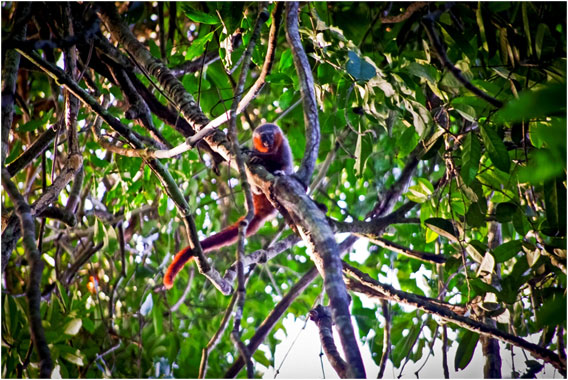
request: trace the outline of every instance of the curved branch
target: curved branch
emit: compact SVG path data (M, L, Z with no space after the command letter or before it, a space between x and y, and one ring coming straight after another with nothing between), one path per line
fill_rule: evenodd
M340 353L339 353L335 344L333 335L331 314L328 307L318 305L316 308L311 310L308 317L317 324L319 331L320 340L327 358L334 369L340 378L347 378L347 364L341 357Z
M259 186L265 186L262 190L274 203L285 209L308 247L308 251L324 280L324 288L329 298L334 320L337 326L348 366L348 376L353 378L366 376L357 341L351 321L349 309L349 297L347 293L341 272L341 264L338 247L332 230L323 213L304 191L304 187L293 176L278 176L276 179L262 167L250 167L251 174Z
M320 140L320 132L317 103L314 90L314 83L309 62L302 45L298 27L298 18L299 6L298 2L287 3L286 16L286 37L288 42L291 46L294 64L299 77L300 90L302 97L304 113L304 119L306 134L306 144L304 153L300 167L296 175L307 188L309 181L314 170L317 158Z
M381 23L386 24L398 23L406 20L411 17L414 13L428 5L428 2L414 2L409 5L404 12L398 15L392 16L384 16L380 17Z

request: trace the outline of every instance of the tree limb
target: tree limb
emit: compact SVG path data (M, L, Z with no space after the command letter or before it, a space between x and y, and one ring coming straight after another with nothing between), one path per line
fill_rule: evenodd
M298 74L300 87L301 97L303 102L306 144L302 161L296 175L306 188L309 184L309 181L314 170L317 158L320 140L320 132L317 103L315 95L313 77L311 72L311 68L301 42L298 26L298 22L299 2L291 2L286 4L286 38L292 49L292 54L295 67Z
M2 184L14 204L20 223L20 229L23 234L23 244L27 259L30 265L29 277L27 285L26 295L28 303L28 315L31 337L38 355L40 361L39 376L42 378L50 378L53 365L50 351L45 336L40 308L41 300L41 283L43 268L43 262L35 243L35 226L32 214L31 208L19 192L16 185L11 181L6 169L2 168Z
M347 364L341 357L334 342L331 314L328 307L318 305L316 308L311 310L308 317L317 324L319 331L320 340L327 358L334 369L340 378L347 378Z
M557 368L563 376L566 374L566 363L555 352L537 345L517 336L507 333L457 313L458 307L439 301L394 289L394 288L388 285L382 284L372 278L368 275L349 265L344 262L344 273L355 281L347 281L348 285L351 290L364 293L372 297L377 297L381 299L386 298L396 302L407 304L425 312L438 316L459 326L468 330L491 337L521 348L528 351L536 358L541 359Z

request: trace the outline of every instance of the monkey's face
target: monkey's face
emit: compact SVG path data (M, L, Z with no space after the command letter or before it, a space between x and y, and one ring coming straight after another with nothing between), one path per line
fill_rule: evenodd
M272 152L278 149L278 147L281 141L281 133L280 129L276 126L271 124L264 124L255 130L254 135L254 148L260 152L266 153L268 152Z
M265 149L271 151L274 146L275 139L273 138L275 137L273 131L268 131L259 134L259 139L262 145Z

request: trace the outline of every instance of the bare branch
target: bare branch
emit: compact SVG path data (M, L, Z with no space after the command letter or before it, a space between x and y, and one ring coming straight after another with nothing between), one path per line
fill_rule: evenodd
M316 308L311 310L309 314L310 319L315 322L319 329L320 340L327 358L334 369L340 378L347 378L347 364L341 357L334 342L332 327L332 323L331 312L329 311L329 307L325 307L319 304Z
M2 168L2 184L14 204L20 223L20 228L23 234L23 244L27 259L30 265L29 277L27 286L26 295L28 303L28 315L31 337L38 355L40 362L40 372L39 374L41 378L50 378L53 366L51 355L45 336L40 308L41 300L41 290L40 290L43 268L43 262L41 258L35 242L35 226L32 214L31 208L19 192L16 185L11 181L6 169Z
M379 372L376 378L382 378L384 374L391 350L391 338L390 340L391 332L391 316L389 308L389 304L387 300L381 300L382 315L385 321L385 325L383 329L383 350L379 368Z
M306 140L306 144L300 168L296 174L302 183L307 187L315 166L320 142L320 132L317 103L314 90L314 84L310 66L301 42L298 26L298 22L299 2L291 2L286 4L286 37L292 49L294 65L298 74L301 94L303 103Z
M393 252L399 253L409 257L415 258L426 262L441 263L445 263L447 260L447 258L441 255L426 252L416 251L393 242L382 238L369 238L369 240L375 244L387 249Z
M241 183L245 196L247 213L238 225L238 235L236 255L237 261L237 292L236 307L231 338L241 355L245 360L247 367L247 378L254 378L254 368L249 350L241 340L240 322L242 318L246 292L245 283L243 259L245 248L245 237L248 226L254 215L254 207L251 186L248 180L243 157L238 140L236 122L236 114L241 94L243 91L253 50L256 44L262 22L267 18L266 9L267 4L263 2L258 5L258 13L252 35L244 55L242 68L237 86L234 91L234 99L230 111L230 118L229 122L228 135L231 145L231 150L236 160Z

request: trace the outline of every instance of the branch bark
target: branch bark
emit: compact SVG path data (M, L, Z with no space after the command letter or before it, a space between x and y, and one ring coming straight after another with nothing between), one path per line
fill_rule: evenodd
M286 37L289 44L291 45L294 64L299 77L300 90L303 104L306 141L304 153L300 167L296 175L307 189L309 181L314 170L317 158L320 140L320 132L317 103L315 95L313 78L309 62L302 45L299 33L298 22L299 2L291 2L286 4Z
M2 168L2 184L14 204L20 223L20 228L23 233L23 244L27 259L30 265L29 277L27 285L26 295L28 303L28 317L30 328L31 338L38 355L40 361L39 376L42 378L50 378L53 365L51 355L42 324L42 318L40 309L41 299L41 283L43 268L43 262L35 242L35 226L30 206L19 192L16 185L11 181L6 169Z
M20 63L20 54L16 51L10 49L6 51L3 61L2 75L1 108L1 144L0 161L3 168L4 161L8 153L9 145L9 137L12 126L13 116L13 105L14 105L18 71ZM13 27L16 28L16 22L24 15L30 13L31 4L28 2L23 2L18 4L13 17ZM12 29L13 38L21 41L25 39L27 31L27 23L24 23L16 29Z
M328 307L318 305L315 309L311 310L309 314L310 319L314 321L318 327L320 339L324 351L330 363L340 378L347 378L347 364L341 357L334 342L332 326L331 314Z

